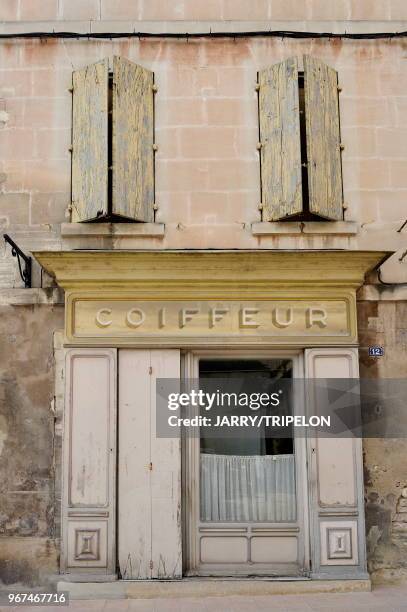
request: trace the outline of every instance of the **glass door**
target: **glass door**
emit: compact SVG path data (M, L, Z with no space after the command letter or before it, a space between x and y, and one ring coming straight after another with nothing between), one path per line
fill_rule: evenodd
M201 427L199 436L188 435L185 441L184 499L185 503L184 518L188 527L185 534L187 539L185 573L189 575L221 575L225 576L246 575L294 576L303 575L306 569L304 544L303 513L304 504L303 475L305 464L305 446L291 434L286 437L271 437L265 425L250 428L250 436L245 429L226 430L221 435L212 427ZM232 358L208 354L195 356L190 364L194 374L199 380L199 387L204 393L227 389L232 399L211 415L212 424L225 418L225 423L230 423L232 416L242 417L248 414L247 406L239 406L241 394L233 395L233 391L261 388L277 392L283 381L297 376L300 364L298 356L245 356ZM285 414L295 414L295 397L284 393L280 402L287 404L280 407ZM208 413L201 408L201 417ZM265 412L273 413L271 406Z

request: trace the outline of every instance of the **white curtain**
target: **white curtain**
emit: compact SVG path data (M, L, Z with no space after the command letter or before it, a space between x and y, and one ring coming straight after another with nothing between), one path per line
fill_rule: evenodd
M227 521L246 522L250 521L273 522L296 521L295 466L294 455L235 456L237 455L200 454L200 508L202 521Z

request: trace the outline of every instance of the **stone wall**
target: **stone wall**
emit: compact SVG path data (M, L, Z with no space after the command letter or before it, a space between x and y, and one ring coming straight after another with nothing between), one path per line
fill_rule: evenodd
M41 4L34 0L2 0L0 11L0 20L20 21L35 21L60 20L71 21L90 20L94 21L121 20L147 21L152 20L268 20L325 20L329 21L346 20L363 20L374 21L407 19L406 4L401 0L250 0L208 0L201 2L194 0L85 0L42 0Z
M0 306L0 523L0 579L4 584L17 583L28 585L43 583L58 568L54 521L55 503L54 440L54 384L53 331L63 327L63 306Z
M364 456L366 507L366 528L369 570L375 582L407 577L407 439L364 439ZM366 378L406 378L407 348L407 306L405 301L360 301L358 305L360 352L360 376ZM367 346L384 346L385 356L378 358L368 357Z
M71 85L72 71L114 54L121 55L154 71L158 90L156 98L156 187L157 221L165 224L164 237L131 236L113 243L117 248L377 248L400 251L405 248L407 227L399 231L406 218L407 185L404 168L407 161L407 76L404 41L400 40L354 41L303 39L238 39L195 40L131 39L111 41L80 40L0 41L0 228L12 235L24 250L69 248L93 244L61 240L61 223L68 221L70 198ZM328 223L314 234L289 223L262 235L254 235L252 224L261 221L259 206L260 197L257 96L255 86L258 70L288 57L313 54L338 70L341 88L340 105L343 150L343 178L346 220L358 223L358 234L341 233ZM21 286L9 251L0 246L0 275L2 287ZM407 265L394 258L394 266L402 269L406 280ZM391 270L385 280L392 282Z

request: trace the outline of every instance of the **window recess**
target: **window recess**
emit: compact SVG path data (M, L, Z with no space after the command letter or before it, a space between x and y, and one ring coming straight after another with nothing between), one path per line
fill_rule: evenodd
M72 142L72 221L105 221L114 222L127 221L154 222L154 76L152 72L121 57L113 57L113 69L110 73L108 59L73 72Z
M317 59L303 56L303 71L299 71L297 58L291 58L258 72L258 97L262 203L262 221L292 220L296 221L343 220L343 208L341 151L337 72Z

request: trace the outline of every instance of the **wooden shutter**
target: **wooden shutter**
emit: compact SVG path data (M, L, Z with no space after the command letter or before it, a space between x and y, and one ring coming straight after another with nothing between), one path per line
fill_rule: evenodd
M290 58L283 62L269 67L259 72L259 95L260 139L262 144L260 152L261 160L261 172L263 220L268 221L283 219L302 212L301 154L299 109L298 78L298 67L296 58Z
M72 140L73 144L72 157L72 221L87 221L106 215L108 211L108 128L108 60L104 60L73 73L73 133Z
M337 72L319 60L308 56L304 56L304 80L308 173L309 207L311 212L328 219L341 220L343 216L342 179L340 143L340 130L338 96L338 81Z
M154 221L154 153L153 149L154 121L154 113L153 72L119 57L115 57L113 61L113 129L112 151L113 167L113 194L112 213L118 215L138 221Z

